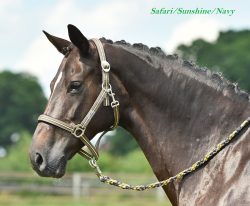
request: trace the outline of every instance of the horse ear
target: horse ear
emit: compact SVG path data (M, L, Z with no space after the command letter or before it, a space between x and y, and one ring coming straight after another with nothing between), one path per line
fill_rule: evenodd
M68 31L69 37L71 41L83 54L87 54L89 51L89 43L88 39L84 36L78 28L73 25L69 24L68 27Z
M67 40L51 35L45 31L43 31L43 32L51 43L56 47L59 52L65 55L65 50L66 52L65 47L66 49L69 45L70 47L71 42L67 41Z

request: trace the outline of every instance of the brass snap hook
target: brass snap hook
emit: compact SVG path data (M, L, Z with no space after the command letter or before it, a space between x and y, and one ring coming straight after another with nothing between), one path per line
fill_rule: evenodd
M93 159L89 160L89 164L92 168L96 170L96 174L99 176L101 176L102 172L97 164L96 160L94 159L96 158L91 158Z
M120 106L119 105L119 101L115 100L112 102L111 101L111 106L112 108Z

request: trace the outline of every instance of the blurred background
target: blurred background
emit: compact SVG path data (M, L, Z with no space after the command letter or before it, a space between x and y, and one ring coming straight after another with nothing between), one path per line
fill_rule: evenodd
M32 170L28 158L28 150L35 127L38 115L43 112L49 95L49 84L58 69L62 57L48 41L42 33L42 29L54 35L67 39L67 23L75 24L87 38L104 37L114 41L123 39L131 43L143 43L149 46L159 46L168 54L176 53L185 59L191 60L200 66L223 73L225 77L238 84L246 91L250 92L250 16L249 9L250 3L242 0L237 1L219 0L190 0L186 1L178 0L105 0L101 1L87 0L60 0L43 1L21 0L0 0L0 152L0 205L49 205L122 205L126 206L139 204L148 205L170 205L161 190L152 191L143 193L127 192L112 188L99 183L87 162L83 159L77 156L69 162L66 176L58 180L38 177ZM121 128L119 128L114 132L107 134L101 153L100 165L106 173L135 184L148 183L155 180L153 173L141 151L131 135ZM151 8L176 8L193 9L197 8L210 9L219 8L236 10L234 15L150 15Z

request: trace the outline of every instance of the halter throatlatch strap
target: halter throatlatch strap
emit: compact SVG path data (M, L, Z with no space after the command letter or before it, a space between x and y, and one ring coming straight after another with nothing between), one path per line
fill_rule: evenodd
M98 149L101 137L108 131L117 127L119 123L119 102L115 99L115 95L112 90L112 88L109 82L109 76L110 66L106 59L105 53L101 41L98 39L91 39L95 44L97 48L100 59L102 70L102 89L99 94L89 111L82 121L78 124L72 124L74 123L69 124L57 119L44 114L39 116L38 121L48 123L58 127L71 133L75 137L80 139L84 143L85 147L81 149L78 153L82 156L88 160L98 160L99 155L98 153ZM114 125L107 130L102 133L97 142L96 147L92 144L85 134L86 129L91 120L103 102L104 106L110 106L113 108L114 116ZM88 148L89 152L84 149L86 147ZM109 103L111 98L111 104Z

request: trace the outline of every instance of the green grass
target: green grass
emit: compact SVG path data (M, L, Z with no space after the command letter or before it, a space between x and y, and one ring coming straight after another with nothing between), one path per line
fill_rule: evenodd
M9 206L135 206L139 205L148 206L172 206L167 200L162 202L157 201L155 197L140 197L140 195L136 196L117 195L115 196L96 196L94 195L90 197L82 197L78 200L76 200L70 196L50 196L44 195L26 196L16 195L5 193L0 193L0 205Z

